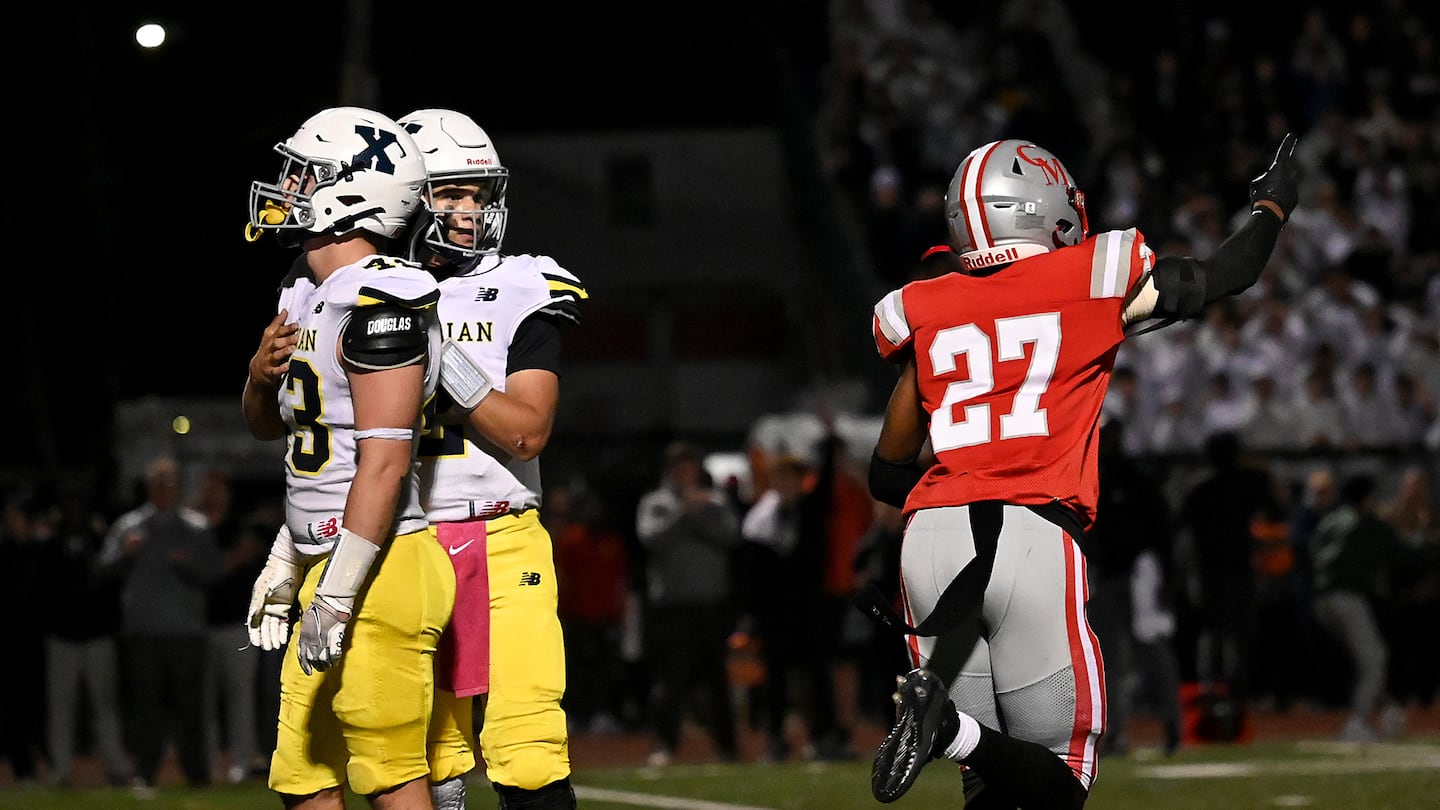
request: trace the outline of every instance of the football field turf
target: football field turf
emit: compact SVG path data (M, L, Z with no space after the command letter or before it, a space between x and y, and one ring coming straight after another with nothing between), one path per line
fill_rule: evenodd
M1186 810L1262 808L1402 809L1440 807L1440 736L1429 735L1392 743L1361 745L1314 741L1263 742L1236 746L1217 745L1187 748L1166 759L1153 749L1139 749L1130 756L1105 758L1087 808ZM594 810L668 809L673 810L829 810L882 807L869 794L869 760L840 763L722 764L687 764L658 768L617 767L577 769L574 779L581 809ZM154 808L158 810L217 810L280 807L278 800L257 782L199 790L163 786L153 799L140 799L124 789L57 790L9 786L0 791L0 808L39 810ZM909 793L893 805L897 808L959 808L959 773L951 766L932 762ZM494 794L485 785L471 787L469 808L495 808ZM351 796L348 808L367 808L366 802Z

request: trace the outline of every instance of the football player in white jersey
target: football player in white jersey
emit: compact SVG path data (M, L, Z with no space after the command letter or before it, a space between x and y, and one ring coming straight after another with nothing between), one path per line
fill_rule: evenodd
M411 229L411 256L440 280L439 318L443 328L441 409L437 424L421 442L422 499L435 536L456 567L457 591L454 619L443 640L436 681L441 687L435 722L455 721L432 732L432 769L437 807L463 807L463 758L454 756L473 735L469 722L473 696L485 694L478 745L501 808L551 810L576 807L571 785L566 719L560 704L565 686L565 663L551 539L539 518L541 487L538 457L551 436L559 394L558 362L562 328L578 322L580 302L589 296L579 280L547 256L500 254L508 213L505 203L508 175L487 133L466 115L446 109L420 109L399 119L421 148L428 177L425 199L427 214Z
M430 536L420 500L415 450L438 385L440 334L433 310L440 294L432 276L414 264L385 252L420 205L425 176L418 148L398 122L372 110L339 106L314 115L276 149L285 159L277 181L251 184L249 236L271 229L303 252L281 287L277 310L250 364L242 401L245 422L257 439L286 439L286 517L251 596L251 641L270 650L289 643L282 673L282 700L269 784L289 808L340 810L346 785L378 808L431 808L426 744L433 702L435 651L454 605L454 571ZM287 614L298 597L300 630L290 635Z

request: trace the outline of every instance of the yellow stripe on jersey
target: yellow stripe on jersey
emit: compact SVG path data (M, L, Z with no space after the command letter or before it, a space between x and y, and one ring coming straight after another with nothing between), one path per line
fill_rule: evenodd
M424 309L432 307L438 303L440 293L438 289L433 289L429 292L416 298L404 298L376 288L362 286L358 292L357 299L358 306L368 306L382 304L391 304L414 309Z
M555 279L547 276L549 288L551 292L552 297L560 297L570 292L583 300L588 298L588 291L582 286Z

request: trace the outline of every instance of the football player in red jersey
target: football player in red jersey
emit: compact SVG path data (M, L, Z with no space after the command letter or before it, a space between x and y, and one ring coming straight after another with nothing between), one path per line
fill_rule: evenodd
M875 498L904 508L907 518L901 557L903 617L887 617L905 635L913 670L898 679L896 722L873 761L872 792L882 803L896 800L910 788L926 761L943 757L963 764L966 808L1082 808L1096 773L1096 743L1104 730L1105 684L1101 655L1085 615L1086 573L1082 542L1095 517L1098 488L1096 455L1101 406L1126 326L1150 318L1185 319L1199 315L1207 304L1245 290L1257 281L1298 198L1293 135L1286 135L1271 166L1251 182L1249 219L1208 258L1156 257L1136 228L1089 235L1083 197L1061 160L1040 146L1021 140L999 140L976 149L960 164L947 193L947 217L963 270L912 282L877 302L871 326L879 353L902 368L871 460L870 487Z

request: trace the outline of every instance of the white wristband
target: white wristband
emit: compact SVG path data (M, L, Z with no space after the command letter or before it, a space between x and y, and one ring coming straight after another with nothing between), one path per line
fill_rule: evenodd
M441 350L441 384L459 406L468 411L474 409L493 389L493 385L488 376L462 348L452 340L445 340Z
M366 580L379 551L379 546L343 527L330 553L328 561L316 589L316 594L339 599L353 600Z

